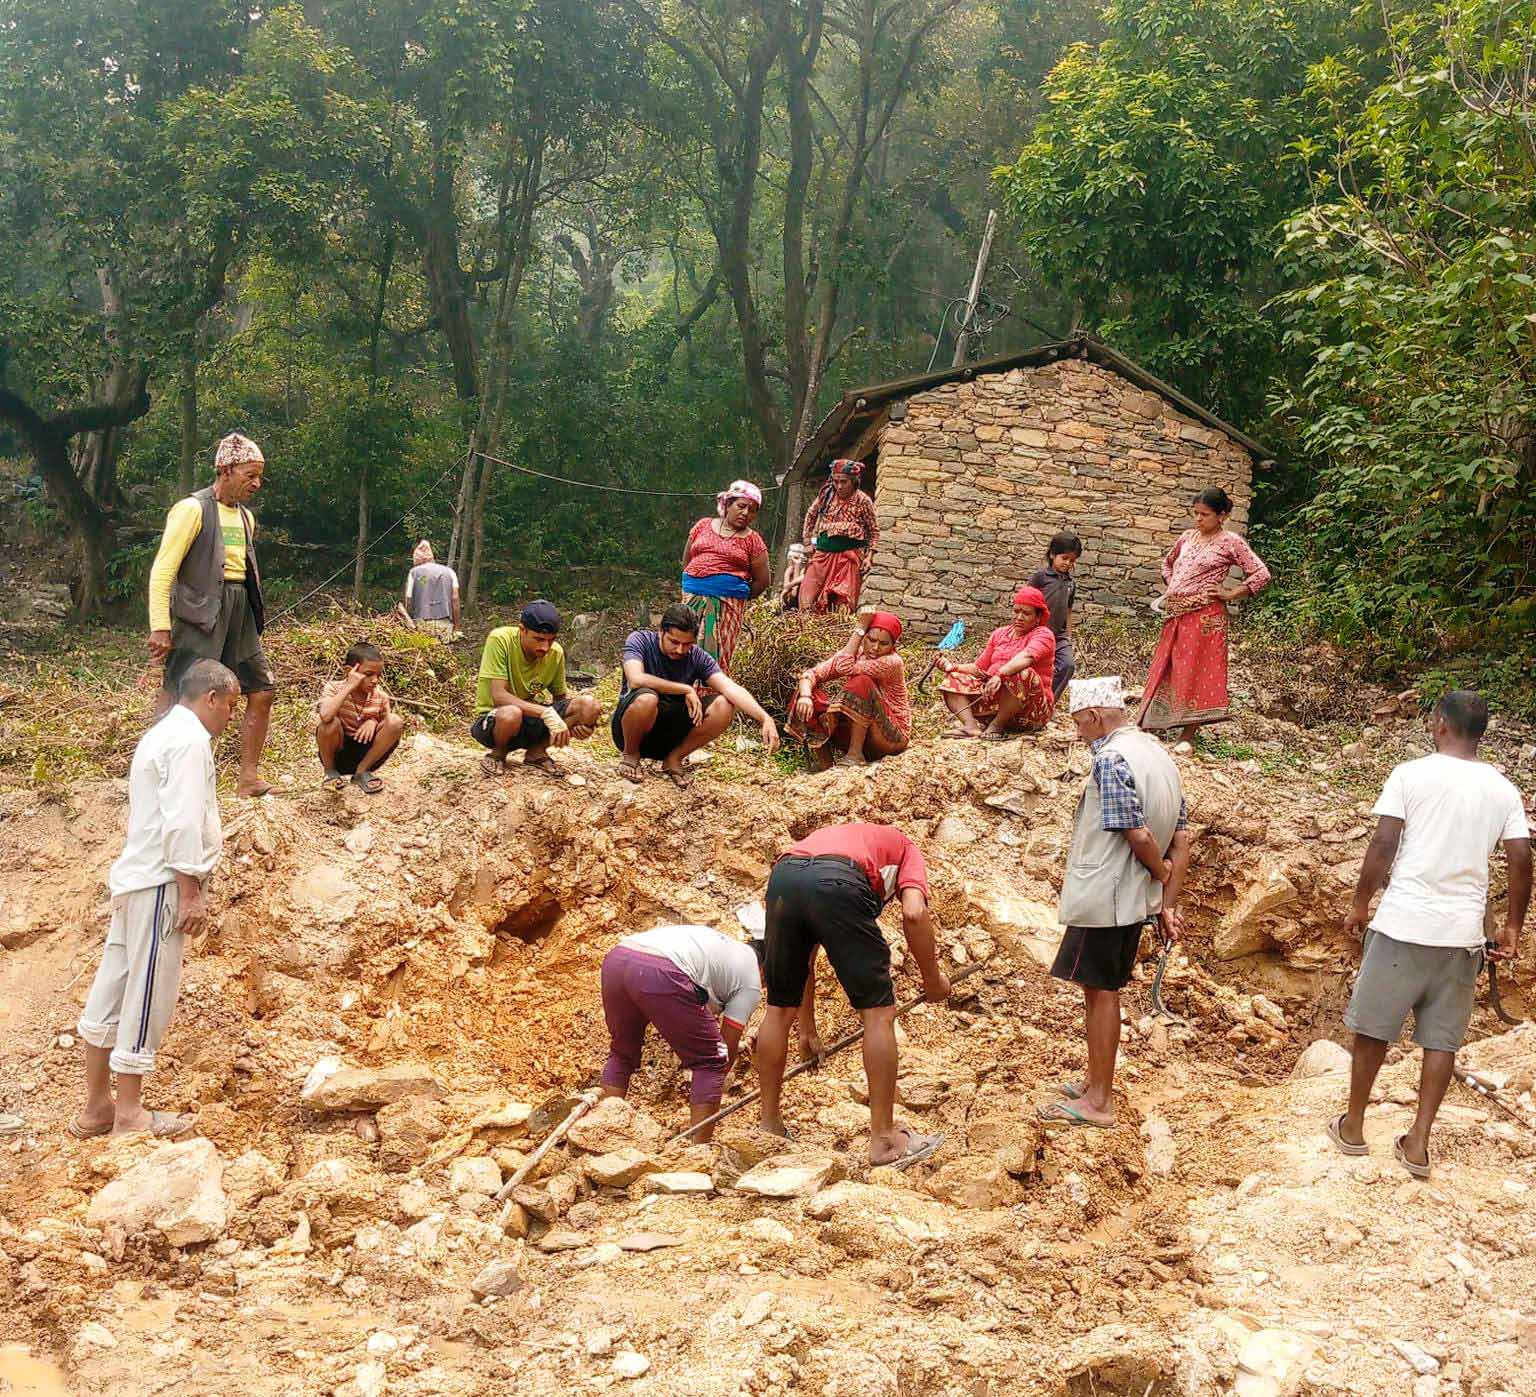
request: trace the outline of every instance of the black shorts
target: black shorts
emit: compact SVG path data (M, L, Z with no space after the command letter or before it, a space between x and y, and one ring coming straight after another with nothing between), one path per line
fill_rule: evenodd
M863 869L852 860L836 856L785 855L773 866L766 893L765 978L768 1005L784 1008L800 1005L816 946L821 944L853 1008L861 1010L894 1005L895 997L890 971L890 951L877 923L881 906Z
M653 726L641 741L639 756L653 760L664 760L689 737L694 726L689 715L685 697L680 694L659 694L644 688L631 688L622 695L611 718L610 730L613 742L622 755L625 749L622 719L629 706L640 693L652 693L659 701L657 717ZM716 696L710 695L702 699L706 710Z
M508 745L507 751L523 750L547 745L551 737L547 724L540 718L525 713L519 730ZM489 749L495 748L494 725L495 709L475 718L468 731L475 741ZM563 696L553 700L550 706L563 718L569 705L569 696Z
M361 761L372 744L362 742L345 735L336 756L334 770L341 774L350 776L356 774ZM384 756L377 760L371 769L376 769L386 762L395 748L391 747Z
M1070 981L1089 988L1117 992L1129 982L1137 958L1144 922L1120 927L1067 927L1050 973L1054 977Z

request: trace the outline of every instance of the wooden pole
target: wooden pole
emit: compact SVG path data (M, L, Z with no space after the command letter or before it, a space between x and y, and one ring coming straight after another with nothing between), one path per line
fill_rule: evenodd
M495 1196L495 1201L503 1202L510 1198L512 1191L523 1182L550 1150L563 1139L573 1125L594 1106L599 1097L594 1091L583 1096L560 1124L555 1127L541 1144L514 1173Z
M670 1138L667 1142L669 1146L689 1138L701 1130L733 1114L761 1098L761 1090L757 1090ZM862 1026L835 1041L819 1058L805 1061L785 1073L783 1078L785 1082L815 1067L839 1052L863 1039L865 1033ZM957 973L950 981L952 988L983 969L990 960L976 963ZM899 1005L895 1017L900 1018L925 1001L925 995L920 994Z
M989 211L969 291L964 315L957 338L952 365L959 368L965 361L971 340L971 329L985 276L996 226L997 216L995 209Z

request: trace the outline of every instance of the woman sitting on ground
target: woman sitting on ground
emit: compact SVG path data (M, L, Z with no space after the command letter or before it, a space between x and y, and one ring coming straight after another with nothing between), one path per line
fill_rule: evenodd
M766 590L772 577L766 544L753 526L762 502L761 490L749 481L737 480L717 496L717 516L698 519L685 544L681 585L684 603L701 617L697 642L729 675L748 602Z
M911 739L911 717L903 661L896 649L903 623L891 613L875 612L866 619L862 615L844 649L802 674L787 730L807 743L818 771L835 764L854 767L904 750Z
M1049 621L1049 606L1040 589L1025 585L1013 597L1014 622L993 631L976 662L963 663L941 656L938 663L945 676L939 687L945 703L958 726L944 736L1002 741L1019 732L1038 731L1047 724L1055 707L1052 681L1056 643ZM984 730L978 719L990 719Z

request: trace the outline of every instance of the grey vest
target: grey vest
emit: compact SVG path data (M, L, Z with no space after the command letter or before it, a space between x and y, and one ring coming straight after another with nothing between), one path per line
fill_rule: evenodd
M1099 787L1090 771L1077 808L1067 870L1060 897L1059 918L1064 925L1087 927L1125 927L1155 916L1162 908L1162 885L1142 866L1122 832L1103 830ZM1176 765L1158 740L1130 725L1111 733L1105 745L1122 755L1130 769L1142 806L1145 825L1165 855L1173 840L1183 796Z
M443 564L433 562L414 566L410 573L412 585L410 611L414 620L451 620L453 595L456 588L455 573Z
M225 554L219 511L213 486L195 492L191 497L201 503L202 518L199 532L181 563L171 594L172 617L205 632L214 632L222 608ZM245 586L258 633L264 629L264 607L254 541L254 528L250 514L242 505L237 507L245 529L246 553L246 573Z

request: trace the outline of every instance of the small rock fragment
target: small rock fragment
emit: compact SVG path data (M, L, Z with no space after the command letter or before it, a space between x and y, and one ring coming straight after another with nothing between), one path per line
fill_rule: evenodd
M510 1295L521 1288L522 1282L516 1263L509 1260L494 1260L485 1266L470 1283L471 1293L481 1299Z
M612 1363L612 1372L621 1379L632 1380L644 1375L650 1368L650 1359L633 1350L623 1350L615 1356Z
M502 1186L501 1171L495 1161L487 1156L454 1159L450 1172L450 1192L456 1196L468 1193L491 1195L499 1191Z
M647 1252L682 1244L683 1239L675 1235L657 1232L637 1232L619 1238L617 1244L620 1249L631 1252Z
M1291 1078L1298 1079L1350 1071L1352 1059L1350 1052L1339 1044L1326 1039L1317 1039L1302 1052L1290 1073Z
M647 1193L674 1194L706 1193L713 1191L713 1182L709 1174L690 1171L652 1173L646 1176L643 1185Z

